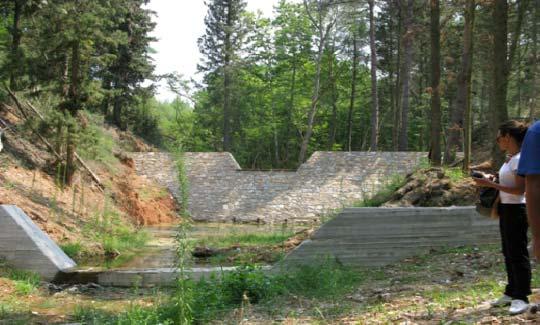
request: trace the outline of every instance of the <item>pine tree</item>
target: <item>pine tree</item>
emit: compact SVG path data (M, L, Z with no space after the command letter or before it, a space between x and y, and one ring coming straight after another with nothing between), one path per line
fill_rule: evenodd
M122 0L114 3L117 9L117 13L114 18L117 24L113 26L113 31L120 31L125 40L110 50L115 53L116 59L104 72L106 81L106 86L112 100L113 109L112 120L114 124L123 130L127 129L126 109L133 105L137 95L145 91L140 84L147 79L151 79L154 67L149 54L150 43L156 39L149 35L156 25L151 18L151 12L143 7L149 0ZM105 97L104 110L108 112L109 95Z
M205 17L206 33L198 40L200 52L205 56L202 61L198 66L198 70L205 73L205 82L208 84L212 83L216 90L220 92L220 99L223 109L223 151L230 151L232 147L232 132L231 123L234 112L231 103L233 88L235 82L234 71L240 58L239 54L245 33L241 23L242 14L245 10L246 4L245 0L212 0L207 4L208 8L207 16ZM219 88L216 83L221 82Z

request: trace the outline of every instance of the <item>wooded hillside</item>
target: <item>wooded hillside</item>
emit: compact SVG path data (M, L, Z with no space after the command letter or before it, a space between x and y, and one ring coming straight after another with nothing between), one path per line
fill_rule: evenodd
M200 36L198 45L203 58L197 65L203 81L199 83L177 74L155 75L151 58L152 32L158 19L146 6L147 0L92 1L34 0L11 0L0 3L0 78L6 87L0 90L0 101L12 101L6 92L7 87L45 112L49 135L63 160L68 183L73 171L74 153L84 137L88 124L85 113L103 116L106 122L124 130L130 129L161 148L181 148L186 151L231 151L244 168L295 168L315 150L393 150L430 151L433 163L453 163L456 151L469 152L469 143L492 145L497 125L509 118L532 120L538 113L538 48L539 0L470 0L448 1L429 0L357 1L329 0L280 1L272 18L246 11L246 0L209 0L205 34ZM154 82L164 79L179 98L171 102L156 101Z

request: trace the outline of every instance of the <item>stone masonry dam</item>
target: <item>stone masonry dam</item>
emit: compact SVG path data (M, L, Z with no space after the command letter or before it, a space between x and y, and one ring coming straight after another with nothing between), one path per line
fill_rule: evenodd
M402 176L414 170L427 155L423 152L316 152L295 171L261 171L243 170L229 152L189 152L184 154L185 169L189 183L189 212L195 221L246 222L259 222L263 223L286 222L303 223L318 222L322 216L370 197L378 191L397 174ZM168 188L176 198L180 198L176 166L172 154L161 152L142 152L132 154L138 174L145 176Z

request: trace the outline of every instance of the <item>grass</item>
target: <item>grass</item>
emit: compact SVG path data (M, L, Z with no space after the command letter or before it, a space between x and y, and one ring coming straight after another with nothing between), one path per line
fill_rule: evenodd
M138 191L139 197L140 199L144 201L148 201L161 198L166 197L170 195L167 189L163 188L156 189L152 188L144 187Z
M15 269L6 264L4 261L0 261L0 276L4 277L8 279L12 280L15 288L15 292L20 295L27 295L35 291L39 286L41 280L39 275L35 273L27 271Z
M88 112L84 112L87 118L90 122L88 126L79 135L79 145L77 150L83 159L88 160L98 161L104 164L110 171L114 171L119 160L114 156L113 151L115 146L115 142L112 135L105 130L102 126L104 124L103 117Z
M387 180L384 185L377 193L372 196L361 201L353 205L355 207L379 207L384 203L392 199L393 196L396 191L405 184L405 177L398 175L394 175Z
M294 235L294 232L289 230L285 230L280 232L262 233L256 233L230 234L222 236L217 236L205 238L196 241L196 246L208 246L214 248L226 248L235 245L244 247L249 246L268 246L277 245L282 243L289 238Z
M351 269L342 267L330 261L325 261L318 265L300 268L288 274L269 275L263 272L260 268L252 266L243 266L234 271L212 276L198 281L185 280L190 289L189 303L194 323L204 324L226 315L236 308L241 308L253 304L262 304L268 306L272 306L286 296L297 295L319 299L334 298L352 290L362 279L362 274ZM118 324L178 324L176 317L177 310L174 298L160 306L148 308L134 307L122 313L113 315L101 310L79 308L75 316L77 320L89 324L113 323Z
M150 238L150 235L145 231L137 228L122 219L119 212L106 206L101 213L96 214L93 218L93 221L89 222L85 225L84 230L88 237L98 243L102 246L106 257L103 261L106 267L112 267L121 265L132 259L144 246ZM77 244L68 244L67 248L73 253L78 249Z
M233 272L220 274L198 281L186 279L181 282L189 294L180 296L190 309L192 324L219 323L240 323L246 319L260 323L272 323L278 320L287 323L373 323L384 324L408 322L413 323L445 323L460 324L481 323L483 317L490 318L495 317L503 323L516 323L516 318L508 318L505 308L485 310L476 308L482 303L500 295L503 289L505 275L498 245L441 249L428 254L411 258L404 262L384 267L360 268L345 267L330 259L324 259L314 265L268 273L255 266L244 266ZM119 309L114 298L107 303L92 304L81 301L79 308L69 312L70 321L86 324L182 324L177 289L173 289L151 303L134 302ZM14 315L15 310L20 310L15 300L2 300L5 315ZM50 312L62 305L48 299L38 302ZM533 270L533 287L540 285L540 275ZM463 271L463 275L452 278L455 269ZM155 296L147 292L149 298ZM356 300L349 297L361 297ZM14 299L22 299L20 295Z
M83 250L83 246L78 242L70 242L66 243L60 244L60 247L64 252L68 256L73 259L77 259L80 257Z
M446 176L453 182L458 182L469 176L465 174L464 174L462 169L460 168L462 167L455 167L449 168L451 167L444 167L443 170Z
M250 264L272 264L282 259L285 255L285 242L295 234L294 229L283 227L281 228L263 228L267 231L258 230L255 232L244 229L240 232L234 229L230 232L229 228L223 228L220 232L207 234L203 238L189 239L191 247L207 247L216 250L214 254L207 258L198 258L196 263L217 266L226 266Z

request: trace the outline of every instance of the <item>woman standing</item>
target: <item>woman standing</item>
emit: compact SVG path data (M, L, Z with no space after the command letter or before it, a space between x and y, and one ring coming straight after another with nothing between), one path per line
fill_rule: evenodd
M497 141L499 148L507 154L507 159L499 171L499 183L495 183L487 178L474 178L476 185L484 187L492 187L499 190L499 200L498 210L503 252L508 281L503 296L491 303L492 306L511 305L509 311L513 315L525 312L528 308L528 297L531 293L531 269L527 247L527 233L528 227L525 203L525 182L523 177L516 175L519 162L521 145L527 130L526 124L514 120L510 120L499 127Z

